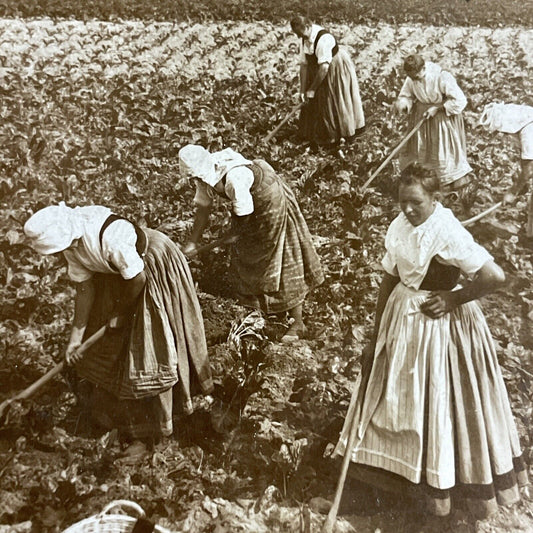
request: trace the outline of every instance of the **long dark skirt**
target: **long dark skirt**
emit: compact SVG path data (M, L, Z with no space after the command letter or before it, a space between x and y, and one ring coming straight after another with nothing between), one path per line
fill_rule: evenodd
M188 265L179 247L161 232L145 229L148 241L145 263L146 285L125 329L111 330L90 350L76 367L77 374L95 386L98 397L93 402L96 408L112 407L109 413L126 433L135 438L159 434L168 435L172 432L173 403L179 401L179 408L187 414L192 412L192 395L196 392L207 393L213 388L201 311ZM96 274L94 278L97 291L86 333L86 338L108 321L116 301L120 299L125 283L119 275Z
M332 144L343 138L350 139L365 127L364 115L357 77L354 65L347 51L341 48L333 58L326 76L316 92L315 97L302 108L299 126L300 135L305 139L323 145ZM317 67L309 64L308 71L308 86L313 82Z
M236 289L243 302L259 307L267 313L279 313L289 310L302 303L310 289L322 283L324 278L319 259L313 246L310 233L292 190L277 175L273 168L265 161L257 160L252 167L255 177L254 185L251 191L254 203L254 210L244 227L239 229L239 239L232 247L232 270L234 274Z

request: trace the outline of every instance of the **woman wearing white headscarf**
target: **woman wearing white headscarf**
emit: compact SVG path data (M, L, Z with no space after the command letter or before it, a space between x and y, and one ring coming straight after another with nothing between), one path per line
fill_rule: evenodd
M74 364L78 376L91 384L91 410L97 419L119 429L126 439L149 440L171 435L173 431L173 404L178 400L185 413L192 413L192 385L199 386L200 392L210 392L212 385L201 311L188 265L178 246L162 233L151 229L142 229L103 206L92 206L71 208L62 203L39 210L25 223L24 230L33 249L44 255L62 253L68 263L68 275L76 284L75 314L66 356L67 363ZM76 351L84 340L107 323L108 329L103 338L81 357Z
M288 312L293 322L281 341L288 342L299 339L306 332L302 317L303 302L310 289L322 283L323 275L319 259L313 247L309 231L292 190L288 187L269 164L262 160L251 161L229 148L212 154L203 147L196 145L187 145L179 151L181 173L196 179L196 214L189 242L184 249L185 253L193 251L207 225L214 197L219 196L232 202L233 229L238 239L232 246L232 258L231 265L236 292L242 302L272 314Z
M514 203L517 195L526 190L533 177L533 107L525 105L497 103L493 102L485 106L479 124L491 131L495 131L513 134L518 137L521 149L521 172L514 180L512 187L503 199L504 204ZM533 192L529 201L528 217L526 229L527 238L533 238Z

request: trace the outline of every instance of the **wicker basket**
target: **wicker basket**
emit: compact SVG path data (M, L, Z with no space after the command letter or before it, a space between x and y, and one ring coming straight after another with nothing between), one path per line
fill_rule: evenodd
M126 500L116 500L107 504L99 514L92 516L74 524L68 528L62 533L131 533L139 518L144 518L145 514L144 510L137 503ZM116 508L129 511L133 510L136 515L135 517L125 514L112 514L108 512ZM154 533L174 533L169 530L155 524Z

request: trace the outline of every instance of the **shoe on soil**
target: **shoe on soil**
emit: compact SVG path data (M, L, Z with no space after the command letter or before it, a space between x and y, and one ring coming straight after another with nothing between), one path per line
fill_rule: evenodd
M283 336L281 339L281 343L290 343L295 342L301 339L305 336L307 332L307 328L294 324L293 324Z

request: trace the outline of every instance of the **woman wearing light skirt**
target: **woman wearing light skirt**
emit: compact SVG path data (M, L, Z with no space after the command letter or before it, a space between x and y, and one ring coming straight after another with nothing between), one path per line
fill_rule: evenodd
M506 278L488 252L477 243L451 212L435 200L439 184L437 178L419 167L411 166L404 170L399 188L399 196L402 213L391 223L385 239L386 253L382 262L385 272L378 299L373 342L364 360L362 385L356 398L352 401L335 454L344 454L350 429L354 423L357 431L355 446L351 452L352 473L361 480L385 488L423 495L434 515L447 515L455 498L463 499L476 517L485 517L496 509L498 504L514 504L520 497L519 486L527 484L527 476L516 429L493 341L482 311L475 300L501 286ZM461 272L468 280L462 285L457 284Z
M429 61L425 61L418 55L407 56L404 62L404 70L408 76L403 85L396 103L396 109L401 113L409 113L408 128L412 129L422 118L427 118L419 129L409 140L399 155L400 168L403 169L412 163L417 163L421 166L436 173L442 186L458 186L472 169L467 160L465 131L462 113L467 103L466 97L453 76L438 65Z

